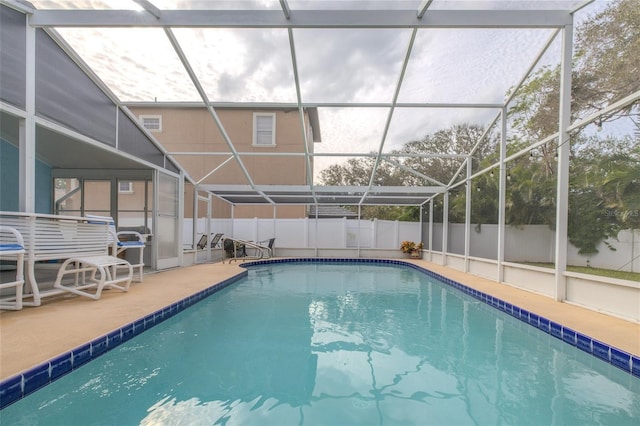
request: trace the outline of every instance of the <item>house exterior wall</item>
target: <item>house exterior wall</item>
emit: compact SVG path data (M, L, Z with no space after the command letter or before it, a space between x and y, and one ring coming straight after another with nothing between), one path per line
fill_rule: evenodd
M202 184L233 184L248 185L249 181L236 160L232 160L223 165L230 155L208 155L207 153L229 152L230 149L207 109L200 107L129 107L136 116L161 116L161 130L152 133L168 152L185 152L202 153L193 155L178 155L174 157L194 180L198 181L203 178ZM263 152L271 154L281 152L305 152L303 137L297 110L249 109L240 108L226 109L217 108L216 112L236 151L242 153ZM270 156L242 156L243 164L256 185L308 185L304 156ZM215 199L213 203L212 216L217 217L258 218L300 218L306 216L307 206L279 206L275 209L270 205L237 205L232 208L228 203ZM257 146L253 144L254 122L254 113L275 113L275 145ZM191 198L186 198L185 217L193 217ZM313 153L313 143L309 137L309 151ZM217 168L221 167L206 178L205 176Z

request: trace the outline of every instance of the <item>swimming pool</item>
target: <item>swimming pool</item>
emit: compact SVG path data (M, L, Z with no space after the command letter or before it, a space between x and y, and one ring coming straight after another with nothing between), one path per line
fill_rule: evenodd
M249 266L249 276L218 292L3 410L2 421L8 424L133 424L170 423L178 418L182 423L261 424L522 424L526 423L545 424L636 424L640 418L640 379L600 360L514 317L514 307L494 299L486 301L502 309L496 310L481 301L412 268L385 262L299 262L270 264ZM554 324L535 316L537 327L547 326L550 331ZM533 321L531 312L526 314L527 322Z

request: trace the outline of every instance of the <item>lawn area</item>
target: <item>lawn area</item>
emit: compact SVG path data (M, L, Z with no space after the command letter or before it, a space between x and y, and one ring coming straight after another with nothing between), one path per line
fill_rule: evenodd
M567 267L568 271L587 274L602 276L633 281L640 281L640 273L606 269L582 266L572 266L570 265ZM549 263L525 262L529 265L549 268L553 268L555 264Z

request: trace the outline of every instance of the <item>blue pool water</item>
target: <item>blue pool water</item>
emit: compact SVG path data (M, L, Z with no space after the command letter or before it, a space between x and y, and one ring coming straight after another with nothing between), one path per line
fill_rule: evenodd
M178 424L271 425L402 425L577 424L638 425L640 421L640 379L409 267L388 264L294 263L249 267L249 275L3 410L0 414L2 425Z

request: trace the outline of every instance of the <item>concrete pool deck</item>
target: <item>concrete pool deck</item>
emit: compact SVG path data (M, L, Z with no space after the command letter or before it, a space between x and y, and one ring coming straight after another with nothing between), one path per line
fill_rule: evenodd
M53 298L37 308L27 307L20 311L1 311L0 316L0 381L10 377L86 343L215 284L242 273L242 263L227 264L219 263L210 263L169 270L145 275L143 283L133 283L129 292L125 293L115 290L105 292L99 301L78 297ZM636 356L640 356L640 324L627 321L565 303L559 303L549 298L421 260L403 260L418 265L436 273L530 311Z

